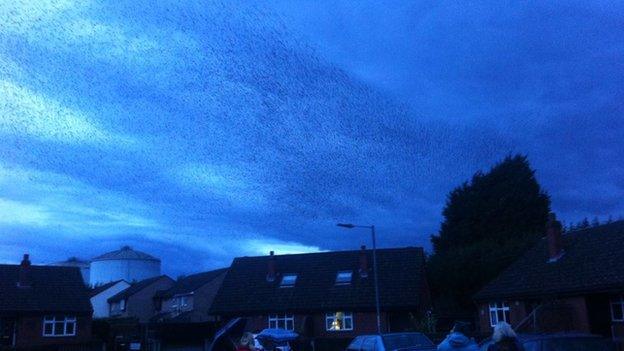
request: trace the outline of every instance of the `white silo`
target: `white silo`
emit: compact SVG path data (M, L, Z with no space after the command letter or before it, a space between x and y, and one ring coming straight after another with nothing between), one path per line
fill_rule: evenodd
M135 250L128 246L121 247L121 249L101 255L91 260L90 271L90 284L94 286L122 279L128 282L138 281L160 275L161 269L161 260L145 253Z

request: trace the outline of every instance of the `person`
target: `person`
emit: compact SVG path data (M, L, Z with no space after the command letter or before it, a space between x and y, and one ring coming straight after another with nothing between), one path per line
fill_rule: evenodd
M517 336L510 324L503 321L496 323L493 333L492 338L493 343L488 347L487 351L524 351L524 349L518 340Z
M244 333L240 340L240 342L237 348L237 351L252 351L256 350L255 345L255 339L252 333L247 332L245 333Z
M479 349L475 341L467 336L470 331L468 323L462 322L456 322L453 328L450 333L439 345L437 349L439 351L478 351Z

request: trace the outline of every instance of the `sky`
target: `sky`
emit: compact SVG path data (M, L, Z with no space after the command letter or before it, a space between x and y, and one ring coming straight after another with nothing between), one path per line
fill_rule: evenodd
M0 0L0 262L16 262L28 251L35 263L48 263L74 256L87 259L126 245L162 258L163 271L172 276L227 266L235 256L355 249L371 243L369 231L339 229L335 223L376 224L380 247L429 246L429 236L438 230L447 193L480 170L486 170L510 153L527 155L558 216L565 222L624 215L624 3L619 1L569 1L562 3L486 1L475 3L448 1L164 1Z

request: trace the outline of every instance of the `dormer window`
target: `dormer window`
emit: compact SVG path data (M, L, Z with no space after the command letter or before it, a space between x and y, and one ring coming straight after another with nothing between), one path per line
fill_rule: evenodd
M340 271L337 273L336 280L336 285L347 285L351 283L352 277L352 271Z
M295 274L284 274L281 281L280 286L281 287L294 287L295 284L297 279L297 275Z

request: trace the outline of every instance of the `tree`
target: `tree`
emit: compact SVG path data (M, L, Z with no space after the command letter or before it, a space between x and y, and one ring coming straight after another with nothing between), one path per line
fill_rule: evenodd
M585 217L583 220L578 223L577 228L577 229L582 230L580 229L585 229L590 227L590 224L587 218Z
M508 157L490 169L487 173L477 172L470 181L464 183L449 193L443 213L443 220L438 234L432 236L433 252L429 259L429 273L431 286L437 307L444 304L446 309L469 310L473 309L472 295L497 275L539 238L543 235L550 210L550 199L537 182L534 172L525 156L517 155Z
M592 220L591 225L592 227L596 227L600 225L600 222L597 216L595 216Z

